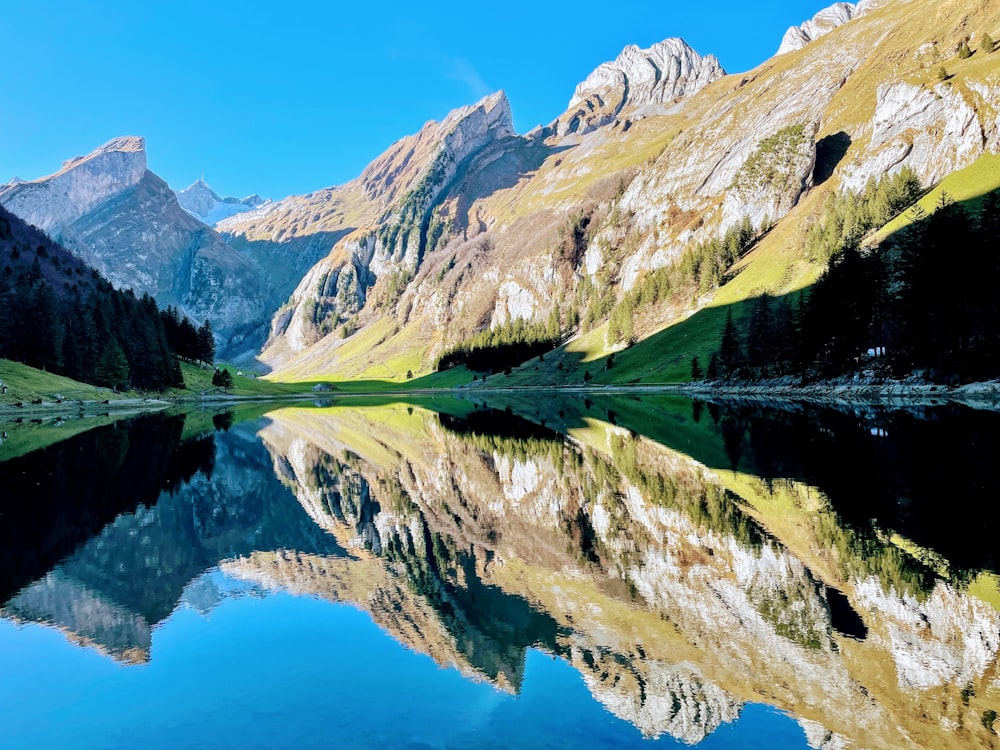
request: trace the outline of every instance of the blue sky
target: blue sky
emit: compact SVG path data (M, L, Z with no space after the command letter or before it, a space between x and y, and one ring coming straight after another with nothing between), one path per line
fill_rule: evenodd
M648 45L678 35L703 54L715 53L729 73L742 72L758 65L776 51L786 27L802 22L829 4L829 0L783 0L779 4L724 0L680 4L670 2L503 4L479 2L396 3L392 2L208 2L38 1L5 4L0 20L5 73L0 88L0 183L15 175L28 180L57 170L61 162L123 134L145 136L150 168L179 189L202 175L221 194L245 195L255 192L274 199L348 181L395 140L496 89L507 91L519 133L549 122L562 113L577 83L628 44Z

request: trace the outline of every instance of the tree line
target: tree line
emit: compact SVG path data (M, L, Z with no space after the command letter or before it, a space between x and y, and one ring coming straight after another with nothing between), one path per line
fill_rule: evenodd
M1000 284L1000 191L985 196L977 215L943 193L930 216L917 206L911 209L911 225L889 237L876 248L864 249L858 246L866 224L871 228L884 222L885 214L876 212L889 180L899 187L911 179L907 175L885 178L859 194L848 193L836 198L836 209L810 237L824 237L821 246L831 254L827 270L810 290L776 299L764 294L748 302L738 322L729 312L718 348L703 374L697 360L691 364L694 378L747 380L793 375L809 379L848 375L863 370L873 375L900 377L916 372L934 382L954 383L1000 376L1000 304L996 292ZM872 216L876 217L861 224L842 220L846 216Z
M463 365L472 371L489 373L505 371L533 357L543 355L561 343L559 309L556 305L547 323L533 323L521 318L509 321L492 329L478 333L443 353L438 359L436 366L437 372Z

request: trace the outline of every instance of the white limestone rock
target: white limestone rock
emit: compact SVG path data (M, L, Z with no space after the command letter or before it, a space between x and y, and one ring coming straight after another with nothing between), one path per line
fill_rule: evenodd
M496 327L519 318L530 321L534 319L538 306L534 294L520 285L515 281L509 280L500 284L497 293L497 300L492 320L492 326Z
M645 106L668 105L679 99L691 96L726 74L715 55L702 56L679 38L669 38L644 50L635 45L628 45L614 61L603 63L578 85L568 105L567 113L557 122L556 129L562 136L571 133L583 134L614 121L624 109L636 110Z
M853 743L847 738L829 730L821 724L804 718L800 718L796 721L802 728L805 734L808 746L814 750L849 750L854 747Z
M872 577L855 583L855 590L860 606L866 609L880 622L884 623L882 631L875 636L882 639L895 660L899 685L906 689L924 690L947 684L963 685L983 677L1000 650L1000 615L986 603L957 591L947 583L939 582L929 596L922 600L892 591L887 593L876 578Z
M147 171L147 163L144 138L125 136L109 141L88 155L76 157L65 162L57 173L33 180L8 183L0 188L0 203L17 216L57 238L63 229L98 206L137 185Z
M996 148L997 123L980 121L986 110L975 108L962 92L946 83L937 84L932 88L901 82L881 85L877 91L875 114L868 127L870 134L864 157L845 167L842 180L846 188L861 190L869 178L896 171L905 166L911 167L925 184L937 182L948 174L969 165L987 150ZM988 102L995 87L981 85L975 92ZM992 143L986 132L992 135Z
M584 681L592 695L613 714L637 727L648 738L655 739L665 734L688 745L695 745L703 741L720 726L738 720L744 704L734 696L705 680L694 665L684 664L676 665L650 660L642 664L643 690L637 690L630 679L623 679L621 665L600 665L609 668L599 677L592 672L584 672Z
M812 19L800 25L788 29L776 54L780 55L803 48L808 44L851 20L857 16L858 8L854 3L838 2L816 14Z
M801 195L812 187L816 158L815 127L802 125L786 128L760 142L737 173L732 187L724 195L721 232L736 225L748 216L754 227L759 228L783 218L797 203Z

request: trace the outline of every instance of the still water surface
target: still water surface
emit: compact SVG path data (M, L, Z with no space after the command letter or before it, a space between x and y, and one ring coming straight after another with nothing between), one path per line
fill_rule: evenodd
M673 397L509 398L486 405L467 400L277 407L266 413L194 413L119 421L60 440L67 427L15 425L0 451L0 726L2 747L397 747L430 748L553 747L845 748L994 747L993 711L1000 711L1000 623L996 552L1000 414L951 406L904 410L696 403Z

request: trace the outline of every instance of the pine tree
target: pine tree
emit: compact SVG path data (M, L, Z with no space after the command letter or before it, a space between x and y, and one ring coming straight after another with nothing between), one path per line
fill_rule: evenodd
M772 351L773 323L769 294L764 294L752 300L749 323L747 327L746 348L746 358L748 366L759 376L765 378L769 376L769 364L772 358Z
M738 373L743 361L743 351L740 337L732 316L731 307L727 312L727 317L722 336L719 353L720 366L721 374L726 377L733 377Z
M211 365L215 359L215 347L214 336L210 322L207 318L203 324L197 331L197 359Z
M691 359L691 381L700 381L703 377L703 372L698 357L696 356Z
M220 369L217 368L213 375L212 382L213 386L222 387L227 393L229 389L233 387L234 381L232 375L226 368Z
M28 364L41 369L56 372L61 371L64 328L58 303L51 287L46 281L42 280L36 286L30 302L31 310L30 334L27 339L29 345L26 359Z
M127 387L129 375L128 363L123 350L116 339L112 338L104 349L97 364L94 380L98 385L118 389Z
M720 369L719 356L717 352L713 352L710 357L706 373L707 380L714 381L720 378Z
M11 269L8 265L6 270L0 274L0 358L9 356L8 351L11 332L11 317L8 311L12 310L14 288ZM0 216L0 240L5 226L8 234L10 230L5 218Z
M549 338L554 340L559 338L561 334L561 317L559 304L556 302L553 307L548 320L547 327L547 334Z
M988 33L984 33L981 38L979 49L986 54L989 54L993 52L995 47L995 41Z

